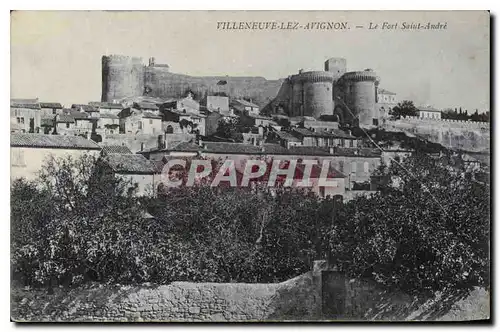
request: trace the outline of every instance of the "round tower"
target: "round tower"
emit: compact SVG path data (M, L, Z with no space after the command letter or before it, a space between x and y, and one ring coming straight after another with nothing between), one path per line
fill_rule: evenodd
M370 69L366 69L365 71L349 72L344 74L339 81L339 85L341 88L344 96L343 100L355 117L348 111L344 112L344 121L347 122L354 123L354 118L358 119L359 126L363 126L378 125L378 115L376 111L376 89L379 83L379 79L375 72Z
M333 104L332 91L334 74L330 72L316 71L312 71L308 72L305 72L292 76L293 88L293 96L294 100L300 97L302 100L302 112L298 115L310 116L318 118L322 115L329 115L333 114ZM300 91L301 95L298 95L299 87L301 87Z
M105 102L123 98L143 95L144 87L144 67L142 63L142 59L138 57L133 57L117 55L102 56L102 95L101 100Z

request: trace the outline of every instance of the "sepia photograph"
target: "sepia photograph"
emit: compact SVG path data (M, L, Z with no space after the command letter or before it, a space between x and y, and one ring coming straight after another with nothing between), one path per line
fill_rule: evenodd
M41 11L16 10L10 12L10 320L16 323L93 323L138 322L150 323L381 322L491 322L491 64L491 13L486 11Z

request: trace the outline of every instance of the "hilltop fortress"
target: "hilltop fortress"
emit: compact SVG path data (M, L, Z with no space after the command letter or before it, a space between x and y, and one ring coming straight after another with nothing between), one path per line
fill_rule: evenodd
M218 76L196 77L170 72L168 65L155 63L155 59L150 57L148 66L143 64L142 58L118 55L102 56L102 102L118 101L125 98L144 96L163 98L181 98L189 90L200 96L223 92L232 98L250 99L263 108L266 113L280 112L289 116L311 116L319 119L322 115L336 115L339 122L353 122L353 112L359 119L359 125L376 125L379 119L377 107L377 89L380 78L371 70L346 72L346 60L342 58L331 58L325 62L325 71L300 72L285 79L267 80L262 77L240 77Z
M346 58L331 58L325 61L323 71L301 71L284 79L270 80L260 77L207 76L198 77L172 73L168 65L156 63L154 58L150 58L148 65L144 65L142 58L118 55L102 56L102 102L119 102L124 99L145 96L166 99L184 97L188 91L194 92L198 99L218 93L225 93L232 99L244 99L251 100L261 108L261 113L269 115L284 115L290 117L311 117L317 120L335 121L342 125L372 127L376 126L391 131L405 131L451 148L485 153L489 153L490 137L490 123L474 123L463 121L451 121L427 120L415 118L393 121L388 118L388 111L382 95L384 90L379 89L380 78L373 70L367 69L360 71L347 71Z

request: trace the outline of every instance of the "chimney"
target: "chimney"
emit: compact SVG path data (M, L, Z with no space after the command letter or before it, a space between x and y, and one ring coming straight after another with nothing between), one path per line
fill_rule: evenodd
M202 139L199 139L198 144L200 147L203 147L203 143Z

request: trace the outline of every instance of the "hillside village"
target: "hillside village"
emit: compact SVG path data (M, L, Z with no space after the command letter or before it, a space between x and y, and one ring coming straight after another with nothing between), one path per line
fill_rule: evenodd
M210 95L196 96L188 87L183 95L177 98L162 98L143 95L102 102L91 101L86 104L63 105L58 102L48 102L37 99L11 99L11 117L12 177L34 178L48 154L70 154L74 156L89 153L100 155L107 160L112 171L137 181L138 194L156 194L163 167L169 158L202 156L213 159L268 157L278 159L304 159L329 160L342 177L335 192L347 200L375 189L372 174L382 163L390 164L393 159L409 155L415 143L405 144L409 141L428 140L416 137L420 129L406 129L400 122L424 124L426 128L455 127L470 127L474 122L441 119L442 112L429 106L415 108L415 116L404 116L399 121L394 119L391 112L399 103L396 94L378 87L378 77L375 83L371 110L375 115L373 121L359 126L347 120L347 111L351 112L347 104L341 110L333 95L325 97L334 99L318 110L314 97L324 103L321 89L311 90L313 100L295 101L295 97L282 97L287 84L299 80L314 80L315 75L332 84L332 78L324 75L337 68L338 58L325 62L325 72L300 72L286 80L276 98L262 107L247 99L231 97L229 89L224 89L228 81L217 82L218 91ZM406 140L394 139L382 149L374 145L366 134L386 130L402 133ZM487 156L471 152L464 157L473 169L488 160ZM434 145L433 153L439 153L444 146L438 142L424 143ZM351 108L361 116L367 111L359 110L355 100L350 102ZM328 194L323 188L314 188L320 198ZM488 131L489 125L483 122L476 125ZM372 75L372 72L353 72L358 75ZM350 72L333 81L341 82ZM339 61L342 67L345 73L345 62ZM119 159L119 166L113 161Z

